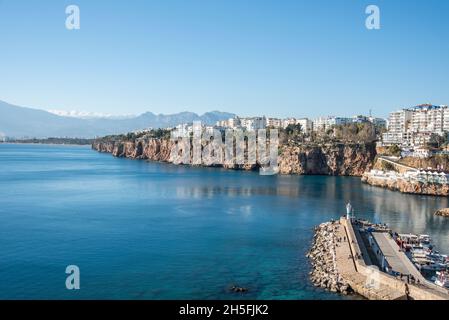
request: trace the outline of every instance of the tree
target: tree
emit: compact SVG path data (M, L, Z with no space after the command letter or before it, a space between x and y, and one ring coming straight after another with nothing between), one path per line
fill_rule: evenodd
M398 145L394 144L395 145L392 145L388 148L388 152L390 155L399 157L401 155L401 151L402 151L400 147Z
M376 131L374 125L370 123L350 123L346 124L334 126L333 130L335 138L343 142L365 142L363 143L373 142L376 138Z
M441 148L443 145L447 145L448 143L448 133L446 132L445 131L443 135L441 135L434 133L431 134L429 141L427 144L428 148L429 147Z
M285 130L287 134L287 135L291 135L298 134L302 132L302 126L299 124L289 124L286 128Z
M282 143L287 143L285 142L291 141L296 142L303 141L304 134L302 131L302 126L299 124L289 124L285 129L281 130L280 135L280 139Z

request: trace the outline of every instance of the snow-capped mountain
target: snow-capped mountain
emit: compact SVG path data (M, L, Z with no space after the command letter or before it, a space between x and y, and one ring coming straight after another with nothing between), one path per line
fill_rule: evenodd
M208 112L202 115L190 112L182 112L174 114L155 114L151 112L147 112L140 115L121 118L98 116L98 114L71 112L56 113L32 108L21 107L13 105L0 101L0 136L6 136L16 138L70 137L81 138L89 138L111 134L126 133L131 131L152 128L163 128L172 127L182 123L190 123L193 121L200 121L205 124L211 125L216 123L216 121L229 119L235 116L234 114L216 111Z
M70 117L84 119L127 119L132 118L137 116L135 115L130 114L126 115L119 115L107 114L95 112L80 111L74 110L66 111L68 110L46 110L49 112L56 115L66 117Z

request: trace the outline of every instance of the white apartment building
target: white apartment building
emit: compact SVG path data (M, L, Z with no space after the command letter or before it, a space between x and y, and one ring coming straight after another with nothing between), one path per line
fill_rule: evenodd
M445 106L447 107L443 108L443 131L449 131L449 107Z
M355 123L365 123L370 122L370 120L368 116L358 115L357 116L353 116L352 118L352 122Z
M238 128L241 126L241 122L240 118L236 116L236 117L225 120L217 121L216 124L217 127L228 128Z
M340 117L329 116L327 117L320 117L314 120L313 123L313 130L316 131L323 131L329 129L333 126L338 125L342 125L354 122L352 118Z
M383 145L403 144L403 142L408 141L408 133L411 120L413 112L409 109L405 109L397 111L390 113L388 124L388 132L383 134Z
M294 118L287 118L282 120L282 128L284 128L284 129L288 127L288 125L295 125L299 124L301 127L302 132L307 133L311 132L313 129L313 121L307 118L302 118L298 119Z
M300 118L302 119L297 119L296 124L298 124L300 125L303 132L305 133L309 133L313 131L313 121L307 118Z
M444 119L443 115L444 109L448 109L443 106L422 105L413 109L414 111L412 115L411 126L411 130L414 132L434 132L440 134L442 134L444 130L443 125Z
M228 125L228 120L219 120L221 121L217 121L216 124L217 127L227 127Z
M172 136L173 138L184 137L189 137L191 132L193 132L193 126L186 123L182 124L180 124L176 126L172 132Z
M284 129L288 127L290 125L295 125L296 123L296 119L294 118L286 118L282 120L282 128Z
M245 118L241 118L241 127L242 127L248 131L256 130L261 129L265 129L266 127L266 118L265 116L263 117L255 117Z
M352 122L355 123L371 123L379 127L386 127L387 123L387 121L386 120L382 118L378 118L371 116L358 115L352 117Z
M271 127L278 128L282 127L282 120L277 118L266 118L266 127Z
M375 125L375 126L380 127L387 127L387 123L386 119L380 118L378 118L370 116L369 118L368 116L368 121Z
M237 117L232 118L228 120L228 127L231 128L237 128L241 127L241 120L240 118L236 116Z
M326 130L327 125L328 117L319 117L313 121L313 130L316 131L322 131Z
M446 106L436 106L428 104L420 105L413 108L400 110L390 113L388 124L388 132L383 134L383 145L390 145L395 144L408 147L423 146L429 141L433 133L441 135L445 134L446 131L449 131L449 108Z

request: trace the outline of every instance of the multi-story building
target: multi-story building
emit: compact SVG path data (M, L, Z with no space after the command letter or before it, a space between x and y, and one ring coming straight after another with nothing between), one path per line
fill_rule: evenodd
M382 118L378 118L370 116L369 118L368 116L368 121L378 127L387 127L387 122L386 120Z
M330 129L332 126L348 124L353 122L353 118L339 117L329 116L327 117L320 117L314 120L313 123L313 130L316 131L322 131Z
M388 132L383 134L383 145L389 145L396 144L409 147L423 146L430 141L432 134L437 134L442 135L449 130L449 111L447 106L436 106L428 104L424 104L408 109L401 110L390 113L388 124Z
M172 132L172 137L176 138L183 137L189 137L190 135L193 131L193 126L186 123L182 124L180 124L176 126Z
M370 118L368 116L358 115L357 116L353 116L352 118L352 122L355 123L366 123L370 122Z
M261 129L265 129L266 127L266 117L264 116L262 117L255 117L245 118L241 118L241 127L242 127L248 131L256 130Z
M236 116L236 117L225 120L217 121L216 124L217 127L228 128L239 128L241 125L241 120L240 118Z
M277 118L266 118L266 127L269 127L278 128L282 127L282 120Z
M413 112L412 110L408 109L404 109L390 113L388 121L388 132L383 134L383 145L404 144L408 139L407 134L410 124Z
M320 118L316 118L313 122L313 130L316 131L322 131L326 130L327 125L328 121L328 117L318 117Z
M386 120L382 118L378 118L371 116L358 115L352 117L352 122L355 123L371 123L379 127L385 127L387 126L387 122Z
M231 128L237 128L241 127L241 120L240 118L236 116L237 117L232 118L228 120L228 127Z
M300 125L303 132L306 133L311 133L309 132L313 131L313 121L307 118L300 118L302 119L297 119L296 124L298 124Z
M287 118L282 120L282 126L284 129L288 127L290 125L298 125L298 123L301 127L302 132L307 133L311 132L313 129L313 121L307 118L302 118L298 119L294 118Z
M282 128L286 128L290 125L295 125L296 123L296 119L294 118L286 118L282 120Z
M216 124L217 127L221 127L225 128L228 127L228 120L219 120L221 121L217 121Z
M354 122L352 118L340 117L332 117L328 119L328 126L331 127L337 125L342 125Z
M443 131L448 132L449 132L449 109L448 107L444 107L446 108L443 108Z
M423 105L413 108L413 112L411 124L411 130L414 132L434 132L440 134L442 134L444 130L443 126L444 120L444 115L443 117L444 109L448 108L444 106Z

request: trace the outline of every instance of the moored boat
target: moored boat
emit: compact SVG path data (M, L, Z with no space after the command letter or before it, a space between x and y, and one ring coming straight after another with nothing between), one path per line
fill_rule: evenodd
M435 283L437 285L445 288L449 288L449 276L447 272L442 272L444 271L438 272L440 271L436 272L436 276Z

